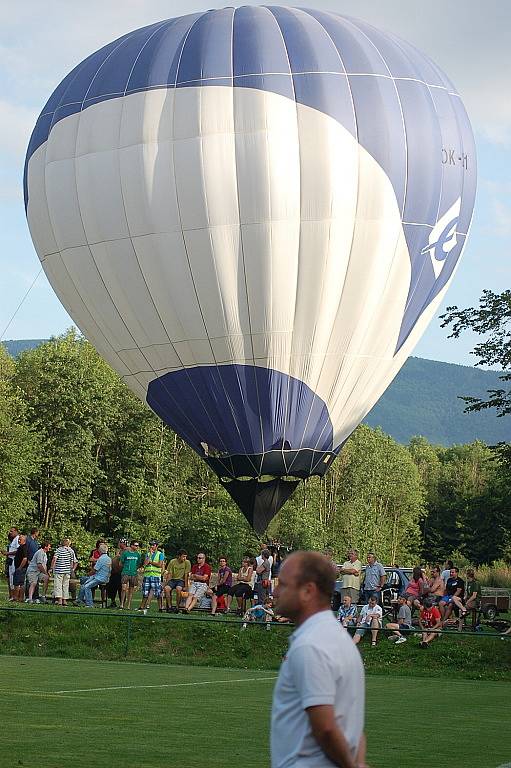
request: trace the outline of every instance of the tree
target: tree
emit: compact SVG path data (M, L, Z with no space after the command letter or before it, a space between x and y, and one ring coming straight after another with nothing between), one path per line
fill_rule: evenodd
M336 558L344 558L347 546L356 546L361 552L373 548L383 561L409 563L419 555L421 539L419 524L425 512L423 502L424 494L417 468L406 449L380 430L361 425L355 431L328 472L322 479L312 478L300 487L270 525L269 532L280 539L286 545L320 549L326 546L331 547Z
M87 520L94 516L99 502L93 491L102 473L98 460L101 446L115 427L111 415L112 391L119 386L119 378L98 356L90 344L71 331L61 337L53 339L35 349L22 353L17 362L14 383L24 395L28 424L38 436L41 454L40 465L32 483L37 512L36 517L38 525L44 528L79 523L87 530Z
M443 449L434 447L427 439L421 436L417 436L412 438L408 447L409 452L418 470L421 482L425 495L425 505L426 511L422 523L423 550L422 555L426 562L432 562L438 558L438 553L442 551L443 541L443 520L439 512L441 508L439 492L439 487L442 471L442 465L439 454Z
M0 344L0 529L7 528L14 524L20 525L29 521L33 511L33 503L30 490L30 480L32 475L36 473L39 457L37 436L29 427L26 417L26 408L20 391L14 386L13 379L15 368L14 361Z
M446 313L441 316L443 328L452 324L452 332L449 338L458 338L463 331L469 329L479 334L488 334L486 340L476 345L473 352L479 359L476 365L500 366L504 372L499 378L504 382L511 382L511 290L507 289L500 294L496 294L489 290L484 290L479 302L479 307L460 310L455 306L447 307ZM467 405L465 411L477 411L488 408L495 408L498 416L510 415L511 411L511 389L488 390L489 399L485 400L469 396L461 397Z

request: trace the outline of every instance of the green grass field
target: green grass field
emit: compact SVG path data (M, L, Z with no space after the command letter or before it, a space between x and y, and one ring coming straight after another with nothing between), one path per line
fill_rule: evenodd
M63 659L0 656L0 719L7 749L0 751L0 766L25 766L37 764L38 768L103 768L118 764L126 768L151 768L173 764L182 768L225 768L268 767L269 712L276 671L263 671ZM425 768L429 763L450 768L495 768L511 760L511 731L505 721L510 708L509 683L403 677L367 676L367 707L368 759L372 768Z

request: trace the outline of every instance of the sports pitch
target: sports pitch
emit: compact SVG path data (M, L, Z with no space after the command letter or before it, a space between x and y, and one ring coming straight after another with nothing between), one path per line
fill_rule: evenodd
M7 749L0 751L0 767L38 764L38 768L103 768L117 763L125 768L151 768L173 764L185 768L239 768L268 766L269 711L276 672L212 668L11 656L0 658L0 719ZM511 761L510 696L509 683L373 676L367 678L367 708L368 760L372 768L425 768L429 763L454 768L494 768Z

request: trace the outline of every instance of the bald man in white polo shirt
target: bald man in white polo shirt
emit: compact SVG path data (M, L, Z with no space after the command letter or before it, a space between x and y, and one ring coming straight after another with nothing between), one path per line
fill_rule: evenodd
M364 712L364 673L361 658L348 633L335 619L330 608L330 600L336 575L332 565L325 556L314 552L297 552L286 558L279 575L279 584L275 591L276 611L296 622L297 628L291 637L288 651L282 663L273 698L271 733L271 768L329 768L333 765L342 768L367 768L365 761Z

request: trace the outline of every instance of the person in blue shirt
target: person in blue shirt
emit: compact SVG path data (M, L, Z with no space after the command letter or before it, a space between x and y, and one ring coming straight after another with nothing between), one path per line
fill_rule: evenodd
M39 528L32 528L29 535L26 540L27 554L27 559L29 563L36 551L40 549L41 546L38 540L39 532Z
M357 606L352 604L352 600L351 596L346 594L343 598L342 603L338 611L338 619L342 626L346 628L352 626L356 626L357 620Z
M103 543L98 546L98 550L100 554L99 558L95 561L93 574L82 584L78 598L77 604L93 607L93 603L92 590L99 586L107 584L110 578L112 560L108 555L108 545Z

